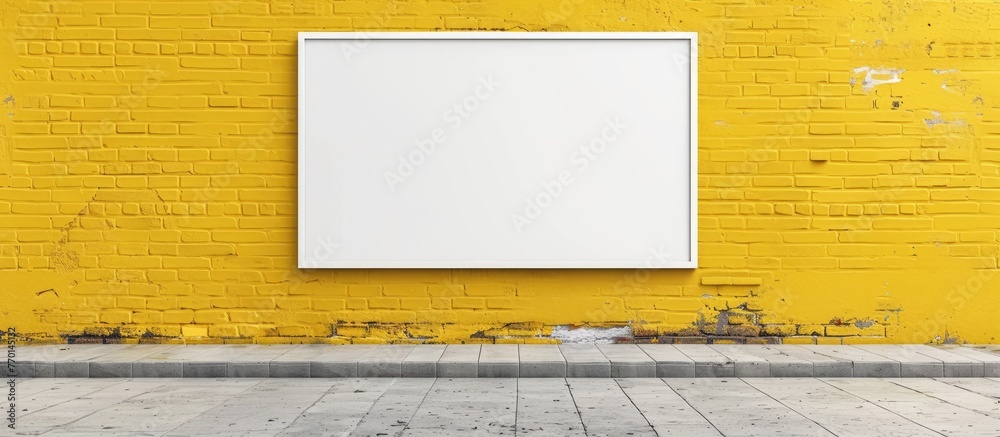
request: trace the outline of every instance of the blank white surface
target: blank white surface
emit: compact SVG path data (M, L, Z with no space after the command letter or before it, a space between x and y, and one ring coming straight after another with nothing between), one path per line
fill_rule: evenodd
M691 35L687 34L631 34L632 39L618 39L624 34L598 34L592 39L580 39L582 34L499 34L495 33L435 34L374 34L359 42L354 34L300 34L299 267L341 268L694 268L692 105ZM547 184L563 175L562 192L528 224L515 225L516 214L528 219L526 200L544 198ZM416 142L436 136L440 140L431 154L422 151ZM612 136L621 132L601 153L590 145L593 140ZM400 161L411 163L412 175L402 178ZM453 106L477 107L462 117ZM386 181L389 172L401 175L391 184Z

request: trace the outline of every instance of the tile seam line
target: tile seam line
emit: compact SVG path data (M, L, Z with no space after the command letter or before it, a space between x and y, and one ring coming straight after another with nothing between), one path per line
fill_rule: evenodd
M60 405L64 403L72 401L74 399L68 399L57 404L48 406L39 410L29 412L29 413L24 415L18 416L22 418L27 417ZM106 387L99 388L92 391L87 392L84 396L88 396L93 394L97 392L124 383L128 381L123 379L114 383ZM57 388L53 387L45 390L46 391L50 390L54 390ZM60 378L44 378L47 379L51 379L55 380ZM36 392L35 395L45 392L43 391L41 392ZM88 377L83 379L89 379Z
M931 428L893 411L877 403L869 401L862 397L834 385L827 381L827 378L816 378L820 381L842 392L859 399L864 402L869 403L885 411L898 417L902 420L912 423L917 426L921 427L937 435L946 436L943 432L938 431Z
M164 436L169 435L177 429L180 428L189 423L196 420L205 414L221 405L231 398L234 398L262 384L266 379L260 379L243 390L232 395L228 398L223 398L217 403L193 417L189 420L178 425L163 433Z
M103 411L103 409L101 410L93 411L83 416L77 418L67 423L62 424L57 427L66 427L81 420ZM144 391L124 398L114 404L109 408L122 404L130 400L148 393ZM170 378L170 380L161 383L152 389L160 388L176 381L177 378ZM89 395L111 388L129 381L130 379L121 382L91 393Z
M943 370L947 363L940 359L925 355L918 352L912 352L915 354L919 355L928 359L930 364L940 364ZM887 353L879 352L875 350L870 350L866 348L861 350L883 357L891 361L897 361L901 367L904 363L891 357ZM897 346L891 344L887 346ZM903 355L906 353L904 352L899 355Z
M755 390L759 393L769 398L808 421L812 422L822 429L826 431L832 436L836 436L838 435L824 425L800 412L799 410L785 403L766 392L755 386L752 382L748 381L744 378L740 378L744 383Z
M660 436L660 432L655 428L643 412L638 406L628 393L621 385L619 380L622 378L613 378L615 384L626 398L636 410L654 433L658 436Z
M918 391L918 390L900 384L893 379L881 379L883 380L897 386L923 395L937 400L949 405L956 406L972 413L994 419L1000 419L1000 417L995 416L967 408L963 406L930 394ZM927 378L948 386L953 387L952 385L936 380L936 378ZM987 397L977 393L978 396Z
M699 414L707 423L713 427L720 436L726 436L718 428L716 424L711 421L707 416L695 407L682 395L669 383L668 378L658 378L672 391L681 399L686 403L691 410Z

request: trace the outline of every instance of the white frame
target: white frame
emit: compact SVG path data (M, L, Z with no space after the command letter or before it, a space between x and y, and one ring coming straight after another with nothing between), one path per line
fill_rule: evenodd
M689 146L690 192L689 196L690 222L690 261L673 261L650 266L631 263L580 263L571 267L561 265L534 265L528 266L488 265L423 262L416 266L412 263L386 262L375 264L370 262L330 261L308 265L305 244L305 194L306 180L301 164L305 159L304 135L298 135L298 257L298 268L492 268L554 268L575 269L594 268L605 269L628 268L661 269L694 269L698 267L697 163L698 141L698 82L697 33L693 32L298 32L298 132L305 132L305 118L301 108L305 108L307 95L303 78L306 62L302 49L308 40L341 40L354 41L377 40L450 40L473 39L529 40L685 40L690 43L690 81L689 98L690 124Z

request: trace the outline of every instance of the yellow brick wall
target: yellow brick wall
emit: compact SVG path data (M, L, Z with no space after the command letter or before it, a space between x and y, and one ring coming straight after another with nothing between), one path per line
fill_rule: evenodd
M254 0L200 1L0 0L4 37L0 44L0 305L3 323L40 342L109 337L112 341L349 342L423 341L468 342L551 342L555 326L629 327L639 341L683 337L760 338L790 342L997 342L1000 278L997 274L1000 179L1000 4L993 2L915 1L613 1L581 0L452 1ZM697 31L700 38L700 268L695 271L558 270L372 270L302 271L296 270L296 32L351 30Z

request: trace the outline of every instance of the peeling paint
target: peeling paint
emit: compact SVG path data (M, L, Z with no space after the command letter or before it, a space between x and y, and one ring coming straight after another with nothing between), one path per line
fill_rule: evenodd
M870 327L875 325L876 323L875 321L871 320L859 320L854 323L855 328L856 327L862 329Z
M592 327L588 326L574 327L566 325L554 326L552 330L551 338L560 340L563 343L614 343L621 339L631 339L633 336L631 328L626 326L618 327Z
M928 127L932 128L937 125L944 125L965 126L967 121L959 119L949 120L944 120L940 112L936 111L931 111L932 118L923 120Z
M886 84L898 83L901 82L901 74L906 70L902 69L880 68L860 67L853 70L854 74L866 74L862 81L862 89L867 92L872 90L876 86Z

